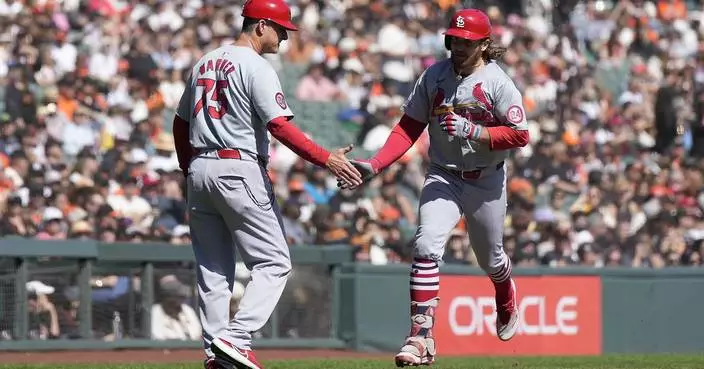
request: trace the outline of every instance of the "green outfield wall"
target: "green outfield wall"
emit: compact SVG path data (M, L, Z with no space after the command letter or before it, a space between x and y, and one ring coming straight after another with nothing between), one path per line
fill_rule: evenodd
M522 321L518 334L511 342L504 343L495 338L493 286L479 269L459 266L442 266L440 304L437 310L435 336L443 355L597 355L608 353L704 352L704 321L700 317L704 308L704 269L675 268L656 271L643 269L514 269ZM122 349L127 348L198 348L202 343L195 341L156 341L151 338L150 310L159 300L158 281L161 276L173 274L190 286L196 285L192 248L162 244L103 244L95 242L41 241L2 237L0 246L0 350ZM353 249L344 245L332 246L297 246L291 248L295 271L274 315L255 340L257 347L324 348L348 348L367 351L394 351L401 344L409 326L408 264L377 266L354 262ZM58 289L51 297L60 305L58 295L73 289L79 325L72 335L64 334L55 340L33 336L36 320L29 308L31 301L25 287L29 280L40 280ZM90 281L104 276L119 276L130 279L130 289L112 300L93 300L96 289ZM123 339L111 339L110 323L115 312L122 314Z
M479 269L459 266L443 266L441 270L441 291L435 331L441 350L453 354L524 354L528 355L626 353L704 352L704 321L700 317L704 311L704 269L675 268L656 271L635 269L514 269L526 327L509 343L501 343L490 332L491 324L475 325L478 320L490 320L492 307L486 307L494 293L491 284ZM377 266L362 264L349 264L342 267L339 275L345 309L341 310L339 335L357 350L396 350L408 330L408 279L409 267L405 265ZM456 301L471 301L485 300L484 308L480 310L477 303L460 304ZM460 329L447 321L460 321ZM449 312L449 303L459 307Z

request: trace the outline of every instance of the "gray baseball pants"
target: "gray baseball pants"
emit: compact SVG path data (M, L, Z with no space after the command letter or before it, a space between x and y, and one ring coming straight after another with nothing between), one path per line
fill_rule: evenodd
M246 159L221 159L214 155L205 154L195 158L191 163L187 180L188 194L189 220L197 268L200 319L203 329L203 343L207 355L211 357L210 342L217 337L223 338L242 349L250 349L252 333L261 329L269 319L281 296L292 268L279 210L274 197L273 188L264 168L257 161ZM235 247L245 264L251 271L251 279L247 285L234 319L230 320L230 303L235 275Z

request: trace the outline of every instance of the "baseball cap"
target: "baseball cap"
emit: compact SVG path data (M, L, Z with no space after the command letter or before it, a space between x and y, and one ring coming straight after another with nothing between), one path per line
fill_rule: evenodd
M453 16L449 28L444 34L448 36L452 36L472 40L478 40L490 37L491 35L491 23L489 18L483 11L476 9L464 9L457 11Z
M187 298L191 296L191 292L190 288L186 285L175 279L168 279L160 282L160 289L162 294L170 296L184 297Z
M45 223L46 222L54 220L62 220L64 216L62 211L55 207L46 207L43 213L42 219Z
M131 164L144 163L148 161L149 157L149 156L144 149L139 148L135 148L130 151L128 159L128 162Z
M93 229L90 224L86 221L85 220L81 220L76 222L71 226L71 232L75 234L82 233L90 233L94 230Z
M47 295L55 293L55 288L37 280L33 280L26 283L26 288L28 293L38 294L42 294Z
M190 235L190 227L187 225L179 224L173 228L171 233L173 237L181 237L186 235Z

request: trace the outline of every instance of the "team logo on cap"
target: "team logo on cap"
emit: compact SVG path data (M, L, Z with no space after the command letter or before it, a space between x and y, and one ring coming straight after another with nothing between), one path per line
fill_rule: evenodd
M277 92L275 95L275 99L277 104L283 109L285 109L287 108L287 104L285 100L285 98L282 92Z
M460 28L464 28L465 23L463 18L462 16L458 16L456 20L456 27Z

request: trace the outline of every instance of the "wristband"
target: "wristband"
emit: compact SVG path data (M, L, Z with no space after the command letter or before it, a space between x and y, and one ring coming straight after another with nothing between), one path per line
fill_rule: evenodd
M475 141L478 141L481 135L483 129L484 128L480 125L473 124L468 136L467 135L467 139Z

